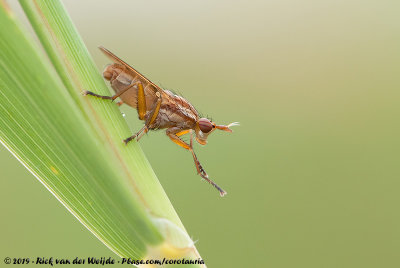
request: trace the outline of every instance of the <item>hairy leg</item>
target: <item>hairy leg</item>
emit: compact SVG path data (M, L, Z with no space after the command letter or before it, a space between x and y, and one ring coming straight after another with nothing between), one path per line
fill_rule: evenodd
M198 174L209 183L219 191L221 196L223 196L227 193L215 183L211 180L210 180L208 175L200 163L193 149L193 135L191 131L192 130L183 130L176 128L169 128L166 133L171 140L178 145L190 151L192 154ZM179 137L180 136L189 133L190 131L191 135L190 144L188 144Z

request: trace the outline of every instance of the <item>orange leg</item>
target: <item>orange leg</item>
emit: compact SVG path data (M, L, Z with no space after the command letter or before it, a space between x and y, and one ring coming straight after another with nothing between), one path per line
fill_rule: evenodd
M180 129L176 129L175 127L167 129L167 134L170 139L175 143L180 146L190 151L192 154L198 174L204 179L217 189L220 193L221 196L223 196L227 193L215 183L211 180L210 180L208 175L200 163L193 149L192 143L193 139L193 135L191 131L192 130L186 130L180 131ZM190 132L191 134L190 145L183 141L179 136L189 133Z
M124 143L127 144L132 140L136 138L137 136L137 141L139 141L142 136L148 132L149 128L150 125L153 124L157 117L161 106L162 98L160 97L161 95L157 92L158 93L157 95L159 98L155 106L152 110L150 114L149 120L147 120L145 124L141 130L135 134L131 136L124 140ZM140 112L139 115L140 117Z
M188 130L184 130L177 133L176 134L178 137L186 134L190 132L191 131L189 128Z
M147 111L146 105L146 101L144 89L142 83L139 83L138 85L137 102L137 109L139 117L140 120L144 120L145 115Z

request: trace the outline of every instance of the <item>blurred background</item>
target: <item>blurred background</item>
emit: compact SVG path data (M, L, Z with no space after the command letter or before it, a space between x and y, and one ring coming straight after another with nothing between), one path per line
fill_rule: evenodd
M197 155L212 179L229 193L221 199L217 191L197 177L191 154L170 142L163 131L153 132L139 141L157 175L208 267L352 267L399 267L400 237L400 140L399 118L400 114L400 36L399 1L337 0L199 1L168 0L133 1L63 0L65 5L101 72L108 61L96 47L102 44L161 86L179 92L201 112L220 124L239 121L242 126L234 128L234 133L216 132L211 135L207 146L196 145ZM116 256L83 227L5 148L0 147L0 209L2 213L0 224L0 251L3 257L59 257ZM135 110L122 107L132 131L136 132L142 125ZM23 17L16 1L11 0L17 15Z

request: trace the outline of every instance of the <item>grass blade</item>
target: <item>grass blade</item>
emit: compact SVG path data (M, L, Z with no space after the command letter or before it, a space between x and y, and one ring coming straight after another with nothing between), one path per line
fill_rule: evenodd
M70 212L107 246L120 256L139 258L147 256L163 256L162 252L171 252L167 256L199 258L197 252L150 166L137 144L125 148L120 141L129 134L129 129L115 105L94 99L85 98L79 94L83 88L93 88L107 95L107 89L77 32L60 2L56 1L20 1L57 72L43 60L44 56L39 54L38 49L25 35L5 10L0 7L0 95L0 140L46 187Z

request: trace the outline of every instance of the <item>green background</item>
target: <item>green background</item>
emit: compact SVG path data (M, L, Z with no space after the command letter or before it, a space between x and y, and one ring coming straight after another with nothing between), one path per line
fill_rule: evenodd
M228 1L201 0L197 1L121 1L67 1L65 5L101 71L108 60L96 47L104 45L161 86L180 92L201 112L221 124L239 121L242 126L234 128L234 133L217 132L211 135L207 146L196 145L197 155L212 179L229 193L221 199L217 191L197 177L191 155L171 142L162 131L151 133L140 141L143 149L187 229L209 267L399 267L400 237L400 167L400 130L399 126L400 72L400 1L318 1L314 0ZM1 261L6 257L60 257L115 256L77 221L3 146L0 150L0 212ZM133 133L142 127L135 110L122 107ZM10 1L12 6L18 8L17 1Z

